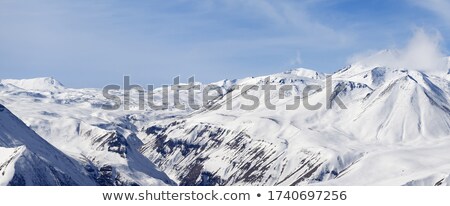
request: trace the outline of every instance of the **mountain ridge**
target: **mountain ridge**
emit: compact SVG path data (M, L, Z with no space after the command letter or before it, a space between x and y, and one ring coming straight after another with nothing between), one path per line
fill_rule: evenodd
M65 86L57 80L52 77L39 77L41 78L23 79L0 79L0 84L5 85L9 85L17 87L22 89L29 90L53 91L57 91L60 90L65 89Z
M106 102L99 90L85 89L68 89L61 92L49 94L44 91L26 95L17 92L17 88L0 88L0 101L12 108L32 128L61 150L79 157L81 153L93 167L101 169L103 164L110 166L102 168L105 172L118 171L130 182L134 179L142 185L159 183L145 180L150 177L140 177L132 171L137 167L126 162L144 158L143 164L153 164L167 175L166 184L191 185L369 185L380 183L387 185L422 185L449 184L450 170L450 160L445 153L445 149L450 143L450 84L447 77L422 71L384 67L380 66L359 68L353 64L331 75L331 94L326 93L326 74L302 68L263 76L221 81L212 83L226 90L233 100L230 111L224 107L226 100L225 95L216 99L211 106L218 106L216 110L182 111L170 108L166 110L129 110L106 111L99 109L98 105ZM240 105L249 103L239 90L231 90L233 85L265 85L268 77L271 84L279 86L290 84L294 89L280 98L280 91L273 91L269 100L279 109L271 110L261 104L252 111L239 110ZM286 105L292 104L295 96L303 97L303 90L309 85L320 86L322 90L308 95L309 102L324 104L320 109L312 110L302 106L294 110L285 110ZM265 94L259 90L250 90L246 92L262 100ZM387 167L375 161L378 157L389 165L398 160L397 166ZM341 100L348 109L342 109L334 102L335 97ZM64 145L65 140L81 149L67 149ZM184 93L180 97L185 104L188 100ZM156 95L160 95L161 88L157 88ZM200 100L202 96L196 94L195 99ZM401 159L393 158L393 154L398 155ZM119 160L120 164L110 163ZM124 167L129 170L117 170ZM328 102L332 107L326 108Z
M0 184L3 185L89 185L95 185L94 181L82 172L82 167L73 160L51 145L30 129L4 106L0 104L0 147L2 151L2 155L10 157L2 164L0 169L2 176L7 175L6 179L1 178ZM10 151L3 154L6 150Z

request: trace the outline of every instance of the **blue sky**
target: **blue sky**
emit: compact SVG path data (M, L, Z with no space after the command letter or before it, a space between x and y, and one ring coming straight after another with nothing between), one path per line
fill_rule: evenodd
M197 81L206 82L276 73L297 67L304 67L326 72L332 72L346 65L351 57L358 53L395 47L405 44L412 35L414 29L423 28L428 31L439 32L443 39L442 46L445 51L449 49L450 21L450 0L364 0L306 0L302 1L225 0L117 1L113 0L95 1L27 0L0 0L0 78L27 78L51 76L71 87L100 87L113 83L120 83L124 75L130 75L133 83L158 85L171 83L173 77L180 75L182 80L194 75Z

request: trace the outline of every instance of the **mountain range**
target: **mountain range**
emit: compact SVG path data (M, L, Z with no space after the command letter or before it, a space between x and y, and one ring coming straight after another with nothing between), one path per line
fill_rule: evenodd
M219 81L212 84L227 92L210 102L207 108L181 110L173 107L163 110L139 110L137 98L131 98L131 110L103 110L102 106L111 102L102 95L102 89L71 89L52 78L42 78L18 80L0 79L0 185L450 185L450 157L448 153L450 142L450 70L421 71L404 68L391 68L381 65L368 65L363 62L357 62L330 75L302 68L265 76ZM248 94L263 100L267 94L263 90L250 89L242 91L246 86L260 87L268 84L278 86L291 85L293 89L288 91L275 90L270 93L270 101L277 109L267 108L263 103L251 110L245 110L240 107L250 103ZM319 109L311 109L301 106L293 110L285 109L287 105L294 105L295 97L308 98L308 102L324 104ZM304 94L309 85L316 85L323 89ZM162 87L154 91L157 101L161 101ZM182 92L180 96L183 103L188 103L187 92ZM327 91L327 76L332 78L331 90ZM202 101L202 94L197 92L194 96L197 101ZM338 99L344 104L345 109L336 103ZM116 95L123 95L123 91L116 91Z

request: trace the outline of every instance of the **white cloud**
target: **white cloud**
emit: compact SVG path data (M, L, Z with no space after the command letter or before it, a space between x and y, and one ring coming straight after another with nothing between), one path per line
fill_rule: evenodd
M447 61L441 47L441 36L438 32L428 33L423 29L417 29L412 37L404 48L397 48L376 52L367 52L353 56L349 61L353 64L362 64L368 66L384 66L392 68L403 68L428 72L439 72L447 70Z

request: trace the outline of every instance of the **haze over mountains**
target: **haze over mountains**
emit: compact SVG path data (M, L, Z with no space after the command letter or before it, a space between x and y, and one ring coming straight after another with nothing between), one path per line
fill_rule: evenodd
M447 153L450 143L450 66L446 57L444 69L423 69L387 66L366 61L359 61L332 74L332 98L326 97L326 74L302 68L265 76L214 82L233 98L231 111L224 106L227 100L225 95L214 100L210 106L219 109L181 110L171 107L166 110L138 110L138 100L132 97L131 110L103 110L101 106L111 102L102 96L102 89L71 89L51 78L15 80L6 79L0 80L0 179L0 185L310 185L450 185L450 158ZM233 91L233 86L260 85L266 84L267 76L273 86L292 85L294 90L284 93L285 98L281 98L278 90L270 93L270 100L278 109L270 110L261 103L256 109L249 111L240 109L240 105L249 105L249 101L238 88ZM309 102L326 104L329 100L332 106L330 110L324 106L316 110L311 110L302 106L294 110L286 110L286 105L294 104L294 96L303 97L303 91L307 85L319 85L324 90L308 94ZM264 99L264 91L248 89L245 93ZM341 109L332 99L339 98L348 109ZM155 90L156 99L160 101L161 92L161 88ZM181 93L182 103L188 102L186 93ZM389 50L376 54L382 56L391 55ZM196 94L196 99L200 100L202 95Z

